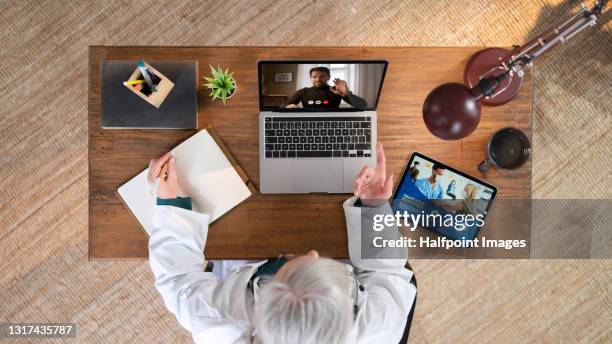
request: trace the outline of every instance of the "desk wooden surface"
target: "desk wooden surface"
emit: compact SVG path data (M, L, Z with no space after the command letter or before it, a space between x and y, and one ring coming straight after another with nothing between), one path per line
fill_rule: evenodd
M378 108L378 140L384 144L389 172L394 173L397 181L413 151L418 151L474 176L479 176L476 167L484 157L484 148L488 138L497 129L507 126L522 128L531 137L532 113L532 74L528 71L520 94L508 104L498 107L483 107L481 124L470 136L460 141L442 141L429 133L422 120L422 103L429 91L439 84L453 81L462 82L463 69L470 56L481 48L420 48L374 47L361 48L345 47L96 47L89 50L89 106L88 110L89 146L89 259L146 258L148 237L117 195L116 188L147 167L149 159L160 156L196 132L192 130L108 130L100 128L100 63L104 60L169 60L186 59L199 61L199 127L211 122L225 144L258 189L259 183L258 140L258 113L257 60L276 59L387 59L389 64ZM344 259L348 256L345 222L341 204L350 195L263 195L255 192L251 198L211 225L206 246L206 256L210 259L251 259L275 257L280 253L304 253L314 248L324 256ZM498 198L529 199L531 194L531 160L515 171L489 170L486 181L498 187ZM234 71L239 91L225 104L209 101L208 93L202 86L202 77L209 74L209 64L222 66ZM511 211L493 208L485 228L503 224L508 216L516 215L516 208ZM529 221L529 209L522 209L522 216Z

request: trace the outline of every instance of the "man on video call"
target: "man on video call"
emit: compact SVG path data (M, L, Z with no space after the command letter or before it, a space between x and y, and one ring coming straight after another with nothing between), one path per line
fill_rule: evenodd
M339 108L342 99L355 108L367 108L367 102L362 98L353 94L349 89L346 81L337 78L333 80L335 86L329 86L328 82L331 76L329 68L324 67L313 67L309 73L311 82L313 86L303 88L297 91L286 100L285 108L297 108L300 101L304 108L314 107L319 108Z

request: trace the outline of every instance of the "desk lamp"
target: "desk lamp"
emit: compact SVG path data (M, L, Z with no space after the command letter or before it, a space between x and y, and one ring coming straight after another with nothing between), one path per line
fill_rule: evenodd
M582 4L580 11L569 19L548 29L538 36L522 46L513 46L512 51L500 48L492 48L481 50L471 57L466 67L464 75L464 83L448 83L438 86L429 93L423 105L423 118L426 126L433 135L445 140L456 140L464 138L473 132L479 124L481 113L481 104L492 106L504 104L514 98L518 93L523 82L524 68L531 65L535 59L558 44L565 42L585 28L596 24L596 16L601 13L608 0L599 0L591 10Z

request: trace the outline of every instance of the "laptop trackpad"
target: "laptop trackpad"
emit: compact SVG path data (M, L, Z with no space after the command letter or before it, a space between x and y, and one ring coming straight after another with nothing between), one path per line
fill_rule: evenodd
M294 191L299 192L341 192L343 188L343 160L324 160L308 159L294 161L293 183Z

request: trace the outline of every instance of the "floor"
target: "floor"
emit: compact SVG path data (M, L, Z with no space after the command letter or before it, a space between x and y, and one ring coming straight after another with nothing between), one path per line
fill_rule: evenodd
M119 343L190 342L190 337L166 311L153 286L153 277L145 261L87 261L87 48L91 45L176 45L465 46L506 46L522 43L550 25L576 11L579 2L554 0L440 1L179 1L5 1L0 1L0 138L0 262L0 322L77 322L78 343ZM418 260L411 262L419 280L419 300L411 333L411 343L530 342L559 343L612 343L611 260L594 260ZM595 199L604 202L612 198L610 109L612 105L611 89L612 29L609 13L602 16L602 22L535 62L533 154L533 197L539 199ZM609 233L609 222L602 225Z

